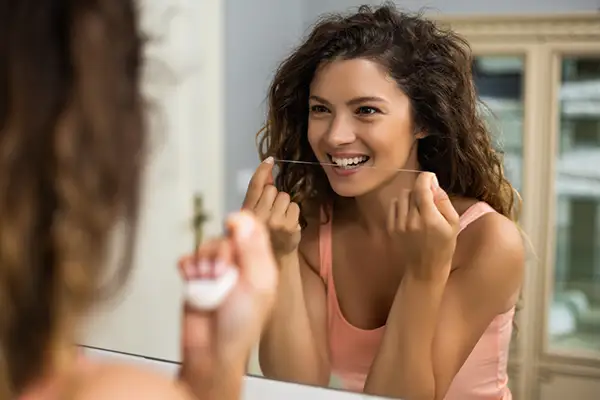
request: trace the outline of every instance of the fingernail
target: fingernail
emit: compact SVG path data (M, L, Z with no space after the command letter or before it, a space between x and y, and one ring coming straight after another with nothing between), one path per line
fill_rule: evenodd
M255 223L254 218L247 212L243 211L232 215L230 218L231 223L236 227L234 233L237 239L245 240L249 238L254 234L255 228Z
M274 158L271 156L267 157L263 162L269 164L274 164Z

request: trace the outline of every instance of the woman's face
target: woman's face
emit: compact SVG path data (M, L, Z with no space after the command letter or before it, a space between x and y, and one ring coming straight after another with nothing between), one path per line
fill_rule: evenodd
M416 137L412 123L410 101L383 67L375 62L364 59L334 61L323 65L318 69L310 86L309 107L308 138L313 151L320 162L337 164L338 166L323 166L333 190L339 195L346 197L356 197L374 190L396 175L395 170L400 168L417 169L416 146Z

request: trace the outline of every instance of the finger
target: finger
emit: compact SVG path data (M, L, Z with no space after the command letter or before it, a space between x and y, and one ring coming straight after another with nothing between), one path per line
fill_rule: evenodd
M435 191L434 198L434 202L437 209L447 222L454 226L458 226L459 222L459 216L451 201L449 197L445 191L439 187Z
M419 209L417 205L417 192L413 189L410 193L408 204L409 202L409 207L406 218L406 230L415 230L419 228L421 224L421 215Z
M255 214L258 216L261 221L266 222L271 215L275 200L278 194L278 192L275 186L269 185L264 187L263 191L257 204L254 209Z
M180 273L185 280L197 279L205 275L209 272L209 264L215 257L218 247L218 240L213 239L202 244L198 249L195 254L187 255L180 259L178 265Z
M216 256L211 273L210 278L216 278L221 277L225 272L226 274L228 268L233 268L230 266L234 265L233 253L233 248L229 240L224 239L219 242Z
M423 172L418 177L413 191L415 204L420 214L423 218L429 219L439 217L439 213L434 202L434 190L433 188L437 186L437 179L434 173L427 172Z
M288 206L285 214L286 224L286 228L291 231L296 230L300 230L301 228L299 224L300 212L300 208L298 204L294 202L290 202Z
M290 195L284 192L278 192L275 199L273 205L271 212L271 218L274 223L284 224L285 220L286 213L289 205L290 205Z
M266 164L271 165L270 172L271 173L267 174L266 180L266 184L269 185L274 185L274 174L276 173L275 169L276 169L275 161L274 157L270 156L266 158L261 162ZM279 168L277 168L278 172Z
M236 283L238 275L238 270L235 265L232 253L232 247L230 238L222 238L212 242L207 247L205 253L200 253L194 262L197 267L197 272L186 285L185 290L186 301L190 302L197 308L208 310L213 310L219 307L219 306Z
M389 234L395 232L396 228L397 215L398 205L398 198L393 198L391 202L389 207L387 221L386 226Z
M231 216L227 221L227 225L231 233L233 245L233 254L236 262L240 269L240 275L253 289L264 292L274 293L277 282L277 269L272 250L269 236L265 226L257 221L252 214L242 211Z
M242 208L245 209L254 209L258 202L265 186L273 183L273 178L272 173L274 162L273 158L269 157L260 164L256 170L249 183L248 187Z
M405 231L407 228L411 199L411 191L408 189L402 189L400 197L398 199L397 208L396 215L397 213L396 225L396 229L401 232Z
M446 192L440 187L436 175L432 173L422 173L417 183L419 192L419 207L422 215L426 215L432 217L436 214L441 214L446 221L452 224L458 224L459 217Z
M186 281L192 279L193 273L194 273L193 268L193 259L195 258L191 255L187 255L182 257L178 260L178 270L181 278Z
M210 242L207 246L203 246L196 257L193 264L195 268L195 273L192 279L209 279L214 277L214 268L216 260L218 256L221 240L215 240Z

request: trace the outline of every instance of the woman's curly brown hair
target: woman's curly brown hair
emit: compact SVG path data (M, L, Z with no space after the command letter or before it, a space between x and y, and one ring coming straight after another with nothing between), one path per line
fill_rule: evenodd
M500 213L515 220L516 193L504 175L501 155L493 148L491 135L479 109L479 102L472 76L472 54L467 41L451 30L444 30L421 15L399 12L391 3L379 7L361 6L356 14L348 15L333 14L322 18L315 26L304 42L279 66L269 91L268 102L269 111L266 125L257 135L261 160L271 155L277 159L304 161L317 161L307 138L309 88L318 67L323 63L341 59L365 58L378 62L387 68L401 90L410 98L415 127L428 135L418 141L418 160L422 169L436 174L442 188L450 194L485 201ZM277 188L290 194L303 210L302 225L306 226L305 209L313 210L333 201L335 196L323 171L307 165L284 163L276 179Z
M124 228L128 238L132 240L137 217L140 176L144 158L145 133L139 87L142 41L138 30L134 0L7 0L0 8L0 399L15 398L52 363L52 351L58 343L65 343L69 328L99 298L112 235L118 225ZM111 282L121 284L129 270L128 252L132 247L129 241L122 266Z

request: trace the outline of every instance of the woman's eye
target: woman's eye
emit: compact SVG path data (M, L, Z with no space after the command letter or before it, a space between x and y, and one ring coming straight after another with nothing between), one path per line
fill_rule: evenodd
M312 113L325 113L328 111L327 108L321 105L313 105L310 109Z
M356 113L360 115L371 115L379 112L379 110L373 107L366 106L362 106L357 109Z

